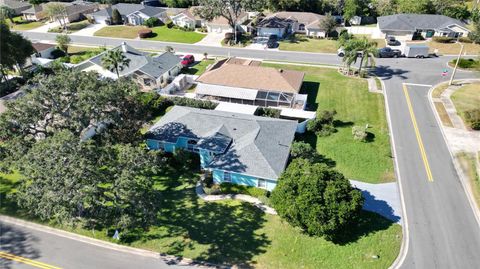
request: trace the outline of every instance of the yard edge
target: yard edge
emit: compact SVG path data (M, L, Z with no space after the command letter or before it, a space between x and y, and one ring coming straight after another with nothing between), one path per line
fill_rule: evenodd
M438 125L439 125L443 138L447 146L448 151L452 160L456 173L459 178L468 200L473 212L478 225L480 228L480 206L476 202L471 188L466 176L457 159L453 153L447 139L445 134L443 125L434 104L433 98L431 93L445 81L432 86L429 90L427 96L429 103L434 115ZM457 82L468 80L480 81L480 79L474 78L469 79L460 79L452 81Z
M408 219L406 210L405 199L403 194L403 190L401 176L399 168L397 155L395 147L395 142L393 130L391 123L391 117L390 113L388 100L388 96L386 92L386 88L383 80L377 77L381 82L385 105L388 125L390 134L391 149L394 157L394 168L397 179L397 183L401 202L403 216L402 223L402 242L399 253L397 257L389 268L390 269L395 269L400 268L403 264L407 255L409 246L409 238Z

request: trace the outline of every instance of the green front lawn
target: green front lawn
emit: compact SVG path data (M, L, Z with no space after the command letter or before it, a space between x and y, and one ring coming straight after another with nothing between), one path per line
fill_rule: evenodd
M383 95L368 92L368 86L366 80L357 78L346 77L338 73L336 69L286 65L279 65L265 64L265 65L302 71L306 73L302 89L303 93L308 93L308 103L312 109L325 110L336 109L336 128L338 132L326 137L319 137L312 135L305 135L303 139L315 146L318 152L335 163L335 168L349 178L371 183L389 182L394 180L393 163ZM366 126L368 124L368 138L369 142L363 143L354 140L352 134L352 125Z
M221 264L238 264L244 267L269 268L336 268L387 268L394 260L398 254L402 238L401 227L375 213L363 212L344 242L333 243L317 237L310 237L293 228L277 216L267 215L257 208L249 204L237 201L205 202L197 197L194 191L194 185L199 176L188 169L166 167L167 171L157 177L155 187L159 190L162 200L157 223L146 232L140 230L133 234L128 235L120 234L127 245L173 255ZM111 235L107 236L105 230L90 230L56 226L72 232L112 242ZM21 211L5 210L10 203L3 202L0 213L21 216ZM0 186L9 188L8 183Z
M458 114L460 115L465 123L464 112L466 111L480 108L480 83L473 83L471 84L465 85L453 93L451 96L452 101L454 104Z
M210 59L206 59L208 60L201 59L201 61L200 61L194 65L186 69L184 69L184 71L186 74L195 75L200 75L204 73L206 69L209 65L214 63L214 60Z
M44 25L42 22L38 21L25 21L22 16L18 16L18 17L13 18L14 24L12 24L10 20L7 20L7 22L13 30L18 30L22 31L31 30L39 27Z
M192 31L184 31L180 29L169 28L165 26L161 26L152 28L153 36L149 38L146 38L146 40L150 40L170 42L186 43L191 44L196 43L202 40L206 35Z
M293 40L284 40L279 42L279 50L296 51L314 52L331 53L336 53L337 49L337 41L334 40L324 39L308 38L303 35L296 35Z
M142 29L143 29L147 28L143 26L125 26L121 25L119 26L107 26L100 29L94 33L94 36L111 37L119 38L134 39L138 37L138 31Z

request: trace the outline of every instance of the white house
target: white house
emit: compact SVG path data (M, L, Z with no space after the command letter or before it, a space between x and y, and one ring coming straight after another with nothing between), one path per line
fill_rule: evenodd
M52 44L51 44L35 42L31 44L37 53L32 54L30 58L32 64L34 64L42 66L47 66L53 61L52 52L55 50L56 46Z
M213 21L206 22L207 31L209 32L224 33L229 32L233 32L233 30L229 23L227 19L223 17L218 17L212 20ZM248 13L244 12L242 12L238 17L237 22L236 20L237 27L237 31L241 31L245 32L246 29L244 27L240 27L249 19L249 17Z
M129 65L122 70L119 70L120 77L130 77L145 91L156 90L166 85L171 80L178 75L182 67L180 58L172 53L168 52L165 52L157 56L150 56L150 53L139 51L129 46L124 41L121 45L114 48L111 50L121 50L126 58L130 60ZM104 52L79 64L76 68L79 70L87 72L92 71L98 72L100 74L104 77L115 79L117 78L116 72L104 68L102 64L102 59L106 52Z
M117 9L121 15L124 23L128 23L134 25L142 25L144 22L146 20L153 17L159 18L162 22L166 22L168 18L167 10L159 7L145 6L141 4L132 4L120 3L106 8L92 14L91 15L92 19L97 23L102 24L110 24L112 17L112 13L114 9Z
M197 27L205 27L206 25L206 21L199 16L195 14L195 9L198 7L191 7L187 9L177 14L178 15L171 16L171 19L174 24L179 26L182 27L193 29Z
M82 1L75 1L73 2L53 2L43 3L39 5L34 5L27 9L22 12L23 16L25 20L36 21L46 19L47 15L45 9L48 5L53 3L63 5L65 8L65 15L63 19L67 22L72 22L80 20L86 17L86 15L91 13L98 9L98 4L94 3ZM54 18L50 18L51 21L54 21Z
M307 12L289 12L286 11L282 12L278 12L266 17L262 21L257 24L257 36L265 36L276 35L281 38L293 33L298 33L316 37L325 37L325 32L321 30L319 25L324 16L315 13Z

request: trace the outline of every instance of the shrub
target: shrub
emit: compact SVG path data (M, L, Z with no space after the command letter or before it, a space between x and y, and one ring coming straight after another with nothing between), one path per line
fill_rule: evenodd
M58 62L59 61L63 63L70 63L70 58L67 54L67 56L65 56L58 58Z
M75 31L77 31L85 28L91 23L83 21L82 22L72 23L69 25L68 26L68 30Z
M156 17L152 17L144 21L143 25L144 25L150 28L161 25L161 22L159 18Z
M460 58L458 62L458 67L466 69L473 68L480 63L480 62L476 61L475 60L470 58L471 59ZM455 65L457 61L456 59L455 59L451 61L452 66L453 65Z
M173 21L169 19L169 20L166 21L165 24L167 27L168 28L172 28L174 26Z
M147 38L152 36L152 30L150 29L142 29L138 31L138 36L141 38Z
M464 115L466 122L470 127L471 128L475 130L480 130L480 108L476 109L469 110L464 112Z
M316 116L316 118L311 120L307 123L307 130L315 133L319 136L327 136L335 132L336 132L336 130L333 123L334 121L334 115L335 117L337 111L334 110L330 111L323 111L321 112L317 111Z
M438 43L451 43L455 41L455 38L450 37L446 37L434 36L433 38L432 36L432 40Z
M119 10L114 8L112 11L111 22L111 24L115 25L122 24L123 22L122 16L121 15L119 11L117 11Z
M472 41L469 37L460 37L459 40L460 42L465 43L473 43L473 39Z
M291 158L293 159L297 158L301 158L313 161L315 160L317 153L315 149L309 144L301 141L296 141L291 145L290 154Z
M242 194L249 195L255 197L267 196L269 191L251 186L239 185L225 182L220 184L220 192L224 194Z
M228 32L224 35L226 40L227 38L229 40L234 38L234 33Z
M360 141L362 142L366 142L367 140L367 133L365 128L361 126L353 126L352 129L352 133L354 140Z
M64 57L66 55L65 52L59 49L54 49L51 53L52 58L55 59L62 57Z
M274 118L280 118L280 116L281 110L273 108L263 107L258 107L255 113L255 115L260 116Z

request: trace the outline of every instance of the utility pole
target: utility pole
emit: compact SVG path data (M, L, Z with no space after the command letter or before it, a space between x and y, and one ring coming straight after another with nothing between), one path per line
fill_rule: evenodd
M458 65L461 55L463 51L464 45L462 43L458 43L461 45L461 48L456 61L455 66L452 73L451 78L449 82L449 85L452 85L456 71L458 67Z

